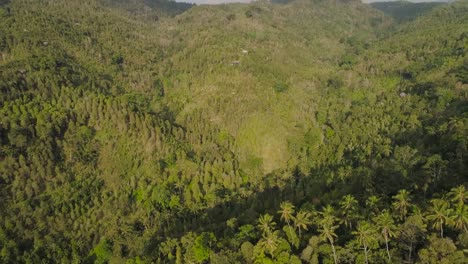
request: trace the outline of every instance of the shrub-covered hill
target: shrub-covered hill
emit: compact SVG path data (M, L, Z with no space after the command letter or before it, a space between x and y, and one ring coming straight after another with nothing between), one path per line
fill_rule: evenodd
M4 263L287 263L310 262L371 263L428 261L462 263L467 241L466 186L467 178L467 57L467 1L459 1L436 9L409 23L394 26L382 13L356 1L318 1L298 0L281 4L262 2L213 6L192 6L162 1L116 1L14 0L0 2L0 237L0 260ZM380 237L382 222L388 225L388 237Z

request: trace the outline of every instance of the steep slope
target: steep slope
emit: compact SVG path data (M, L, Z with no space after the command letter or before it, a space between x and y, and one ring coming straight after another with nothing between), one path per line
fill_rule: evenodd
M165 44L158 34L158 27L131 19L125 12L104 6L98 2L54 1L14 1L1 9L0 36L1 41L0 84L1 95L0 106L1 220L0 235L3 263L79 260L92 259L90 250L106 237L122 238L116 247L127 247L126 255L142 254L144 245L129 242L141 235L140 231L127 233L132 239L126 241L120 234L129 227L138 231L143 224L146 229L158 230L159 221L168 217L163 211L179 212L190 207L201 207L199 191L192 196L192 189L183 190L192 180L200 178L199 171L208 172L204 167L213 165L218 170L233 173L221 178L209 179L213 182L221 181L232 190L241 181L233 155L226 150L227 140L219 143L207 137L203 141L203 146L210 145L210 152L194 152L193 148L201 146L200 138L173 122L172 116L159 101L164 92L158 70ZM209 203L217 203L223 198L214 198ZM167 203L167 197L173 197L171 204Z
M107 263L224 263L255 262L296 263L301 260L332 262L332 246L316 237L323 228L320 219L327 213L340 220L332 223L338 260L351 263L386 259L385 245L376 242L364 253L353 228L362 220L373 222L375 211L390 210L395 199L409 192L413 203L404 210L391 209L392 217L399 229L391 243L393 262L413 262L412 253L422 261L434 254L450 263L463 262L465 204L461 205L461 225L446 226L446 240L437 240L438 228L426 226L421 217L431 212L430 198L443 197L453 187L467 182L467 70L467 1L460 1L434 10L410 23L393 27L382 13L356 1L294 1L282 4L257 3L191 7L158 1L46 1L17 0L3 3L0 10L0 256L2 263ZM297 226L297 214L280 229L279 204L286 200L291 201L307 221ZM374 207L358 205L349 219L340 198L345 195L354 195L357 204L363 204L374 196ZM450 252L442 254L432 252L442 241ZM453 201L448 208L451 213L457 211ZM401 230L415 230L414 236Z
M340 141L338 151L333 157L344 155L341 163L337 162L331 173L336 175L336 171L348 176L360 174L351 168L360 168L355 165L369 162L368 158L374 156L378 160L389 155L396 159L398 146L406 146L425 156L446 154L442 160L453 162L453 169L461 173L453 172L459 180L466 181L466 174L461 172L465 170L466 163L458 158L466 144L466 82L467 39L466 22L467 1L460 1L434 10L410 23L400 25L386 33L384 37L373 45L348 69L343 70L338 80L359 83L359 85L342 85L327 95L327 102L321 109L329 109L326 116L322 119L325 125L333 129L334 134L331 141ZM437 190L449 182L429 183L423 174L407 178L407 172L392 171L397 165L379 161L365 165L380 173L365 176L372 178L369 188L373 190L382 186L393 187L387 190L380 190L389 195L406 186L412 186L416 189L433 188ZM352 136L355 132L360 136ZM392 180L387 185L386 180ZM423 163L421 159L414 158Z
M296 1L288 5L275 5L259 2L251 5L209 6L196 7L178 17L178 24L172 27L179 32L175 37L181 40L180 44L174 43L176 51L170 59L175 66L173 71L181 83L190 86L176 85L176 90L168 92L169 96L173 95L178 100L186 100L178 117L179 122L185 123L187 118L197 112L201 112L204 120L224 129L235 138L241 160L255 171L266 173L284 167L288 161L295 162L293 157L298 153L293 147L294 141L303 142L303 136L317 125L313 117L316 110L315 106L320 88L329 76L338 69L343 57L350 56L355 52L349 40L372 42L374 33L384 21L382 15L363 5L353 2L347 3Z
M170 14L159 16L159 21L138 16L134 10L146 10L143 3L87 1L40 1L18 0L2 6L0 34L1 52L0 70L1 108L1 176L2 216L1 236L2 262L34 262L89 258L99 255L93 248L110 241L123 258L144 254L148 243L161 240L165 234L176 234L191 227L168 222L173 215L185 222L199 211L228 201L242 193L246 197L263 186L264 171L284 167L290 155L285 137L289 118L298 115L298 108L269 129L283 113L274 107L285 102L292 106L294 99L276 100L283 93L281 85L295 84L287 79L291 71L287 64L314 64L312 55L302 59L301 53L307 54L308 47L330 47L339 42L333 38L338 35L351 36L353 28L348 23L355 12L366 12L366 7L355 4L341 7L327 4L297 19L295 10L311 8L310 4L300 3L292 7L280 7L262 3L250 6L201 7L172 19ZM338 8L351 17L330 29L330 33L322 32L318 25L310 29L303 19L326 22L320 26L333 26L331 9ZM237 67L229 65L239 54L241 45L250 50L249 57ZM209 97L204 88L227 89L229 85L213 86L227 79L235 84L229 91L220 90ZM334 48L316 62L338 59L342 53L339 48ZM206 46L201 38L190 38L208 28ZM286 44L299 51L291 59L285 52ZM234 102L231 97L235 88L246 95ZM243 105L232 114L232 126L225 117L237 105ZM234 21L227 28L215 26L219 21ZM267 144L271 137L271 146L262 150L254 141ZM218 111L222 119L213 125L210 121ZM270 55L272 63L255 63L256 58L266 60ZM147 14L165 13L156 7ZM240 124L243 112L247 112L245 125ZM298 134L298 138L308 127L306 122ZM217 110L226 99L228 107ZM271 87L277 83L281 86L276 91ZM265 120L270 111L278 112ZM203 53L210 48L211 57ZM323 20L312 16L323 14ZM267 128L271 134L262 136ZM362 28L370 28L367 21ZM307 37L314 32L316 38ZM191 56L187 64L186 54ZM316 56L320 53L310 49ZM256 45L260 50L251 50Z

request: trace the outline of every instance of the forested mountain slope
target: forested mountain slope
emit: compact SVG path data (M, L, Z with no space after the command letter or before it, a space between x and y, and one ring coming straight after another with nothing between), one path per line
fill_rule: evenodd
M374 2L369 4L379 10L392 17L398 21L402 22L412 20L435 8L440 6L446 4L446 2L421 2L397 1L392 1L388 2Z
M260 3L249 5L231 5L227 8L208 6L196 7L178 17L178 25L173 27L178 31L174 37L182 41L172 44L176 51L169 57L170 63L176 66L170 70L175 73L169 81L182 84L168 91L168 96L173 96L177 101L187 100L181 106L181 111L178 117L179 122L191 126L188 119L198 115L235 138L238 156L244 167L249 167L251 174L267 173L285 166L289 160L293 162L299 151L292 146L294 140L303 142L303 135L316 126L314 115L316 108L319 87L331 73L335 71L348 50L353 49L349 42L354 40L358 42L363 40L372 41L374 30L380 29L384 19L382 15L366 6L357 3L339 4L329 2L315 3L304 1L299 1L286 5L275 5Z
M281 4L262 2L213 6L193 6L162 1L89 0L85 1L45 0L16 0L0 2L0 259L2 263L296 263L441 263L464 263L468 243L467 170L468 1L458 1L433 10L411 22L398 24L377 10L355 1L320 1L298 0Z

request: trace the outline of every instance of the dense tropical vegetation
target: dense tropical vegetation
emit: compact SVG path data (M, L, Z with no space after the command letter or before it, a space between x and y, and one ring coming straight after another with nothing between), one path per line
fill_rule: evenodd
M333 0L298 0L212 6L195 6L161 0L40 0L0 0L0 263L466 263L468 252L468 100L468 1L464 0L417 11L418 18L396 19L357 1Z

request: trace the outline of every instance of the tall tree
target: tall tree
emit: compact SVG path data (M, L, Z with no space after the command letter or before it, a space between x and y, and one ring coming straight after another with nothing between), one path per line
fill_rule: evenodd
M370 215L375 215L379 210L379 206L381 199L381 198L375 195L373 195L368 197L365 203L366 204L366 208L369 212Z
M278 231L272 231L274 232L265 233L257 244L256 246L263 252L270 254L273 258L275 250L278 248L279 242L279 238Z
M426 225L422 216L418 214L414 215L410 215L405 221L399 228L398 237L399 241L399 246L408 250L408 255L407 260L412 264L412 257L414 249L419 245L422 245L425 241L425 235L427 232Z
M452 209L452 214L448 217L450 217L450 223L454 228L463 232L468 232L468 205L460 204L459 203L453 211Z
M335 226L336 219L332 216L328 215L327 218L323 218L319 223L319 227L318 231L320 232L320 238L324 241L328 241L332 247L334 262L336 264L338 263L337 260L335 245L334 244L335 238L337 238L337 233L336 235L335 230L340 226L336 225Z
M358 241L361 246L363 247L365 255L365 260L366 264L368 264L368 251L369 247L370 247L377 243L377 233L376 231L370 223L366 221L363 221L358 224L357 230L352 232L353 234L357 236Z
M281 211L280 209L278 212L280 215L280 219L285 221L288 225L289 226L292 219L294 219L295 207L291 202L287 201L283 202L280 204Z
M322 217L320 221L323 222L329 222L333 224L336 221L335 210L332 205L328 205L324 207L321 212L318 213L322 216L320 217Z
M277 224L273 221L273 217L272 216L268 214L265 214L261 216L260 217L258 220L258 226L264 236L265 235L271 233L275 229L276 225Z
M404 220L405 219L408 212L408 208L410 207L411 203L409 192L403 189L399 191L397 195L393 196L394 202L393 201L393 206L394 210L398 213L399 218Z
M451 220L450 216L451 214L451 210L447 201L440 199L435 199L431 200L432 205L429 209L429 211L426 217L429 222L432 222L432 227L437 230L440 231L440 235L442 239L443 237L444 225L450 224Z
M388 260L391 261L391 256L389 250L389 239L395 237L397 228L392 217L389 212L386 210L380 214L373 219L376 225L385 241Z
M312 215L308 212L302 210L300 211L299 211L294 219L294 226L298 229L299 235L300 238L301 236L301 230L308 230L308 227L311 223L311 219L310 221L311 216Z
M291 202L287 201L280 203L280 208L281 208L278 212L280 215L280 219L286 222L289 228L290 226L290 222L295 219L294 218L295 207L294 206Z
M354 196L350 194L345 196L344 196L342 200L340 202L341 210L343 218L342 220L346 227L347 227L352 230L352 222L356 215L356 211L358 202L357 201L354 197Z
M467 192L464 185L460 185L460 186L452 188L449 194L451 198L451 201L464 205L466 200L468 196L468 190Z

